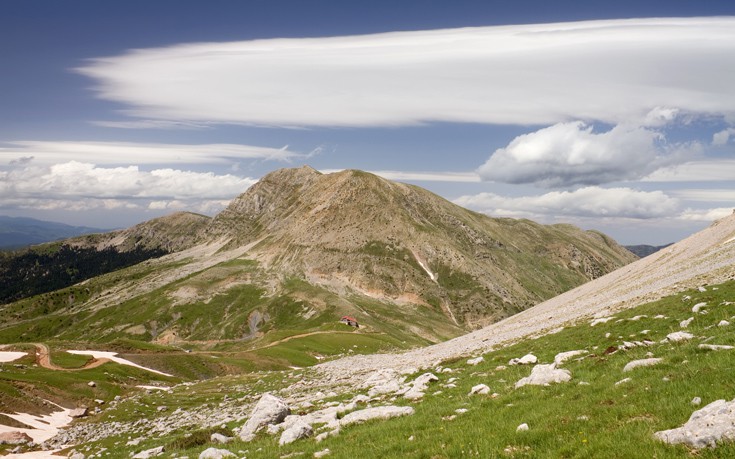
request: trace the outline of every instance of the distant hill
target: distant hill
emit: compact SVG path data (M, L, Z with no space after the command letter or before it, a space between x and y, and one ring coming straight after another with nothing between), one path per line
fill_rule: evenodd
M44 221L31 218L19 217L0 216L0 249L4 250L21 248L26 246L64 239L85 234L104 232L109 230L80 226L73 226L55 222Z
M278 170L262 178L213 219L183 212L112 233L84 236L62 242L57 272L60 279L70 273L79 284L34 296L28 290L8 292L7 299L27 298L0 308L0 341L9 342L55 338L74 340L93 335L95 340L135 339L163 343L208 343L217 341L265 346L295 336L338 335L353 334L337 321L346 315L357 318L361 326L356 334L380 346L407 347L446 340L514 314L635 260L635 256L606 235L568 225L542 225L531 221L490 217L465 209L419 187L393 182L362 171L349 170L324 175L309 167ZM92 277L80 272L117 253L144 262L107 275ZM49 275L46 270L36 270L34 257L22 285ZM88 262L67 267L66 260L75 258L76 251L88 255ZM110 272L110 262L99 273ZM21 270L8 269L8 276Z
M627 249L636 255L640 258L643 258L657 252L662 249L670 246L674 243L670 243L665 245L660 246L644 245L637 245L623 246Z

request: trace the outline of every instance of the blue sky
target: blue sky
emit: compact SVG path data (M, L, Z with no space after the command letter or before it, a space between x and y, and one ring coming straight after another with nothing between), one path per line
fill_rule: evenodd
M546 223L567 222L608 233L622 243L660 244L680 239L731 213L735 199L735 34L735 5L727 1L510 2L480 1L131 1L119 2L6 0L0 4L0 214L31 217L99 227L123 227L180 209L214 214L271 169L309 164L325 172L354 167L423 186L459 204L490 215L529 218Z

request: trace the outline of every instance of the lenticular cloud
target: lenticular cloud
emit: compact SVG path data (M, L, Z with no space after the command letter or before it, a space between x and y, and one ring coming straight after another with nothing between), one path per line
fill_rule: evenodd
M654 107L669 107L693 114L716 114L735 120L735 26L735 18L639 19L453 29L307 39L275 39L220 43L200 43L130 51L126 54L92 60L77 71L93 79L99 97L128 105L128 113L141 119L191 123L229 123L278 126L376 126L409 125L435 121L507 124L549 125L572 120L599 121L612 124L643 120Z

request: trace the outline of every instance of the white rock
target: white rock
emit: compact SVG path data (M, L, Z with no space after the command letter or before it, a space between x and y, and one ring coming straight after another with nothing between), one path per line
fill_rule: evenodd
M467 360L467 364L470 365L474 366L479 364L484 361L484 357L482 356L480 356L475 358Z
M705 344L701 344L697 347L701 349L712 350L730 350L735 349L735 346L727 345L721 345Z
M147 459L161 455L164 451L164 446L158 446L160 447L153 448L139 452L133 456L132 455L133 459Z
M730 324L730 322L726 320L723 320L718 323L718 327L722 327L729 326Z
M691 333L685 332L674 332L667 335L664 341L675 342L679 342L689 340L695 337Z
M702 401L700 397L695 397L691 400L690 404L694 406L698 406L700 405Z
M588 352L585 350L573 350L571 351L563 352L556 355L554 359L554 363L558 366L571 358L575 357L579 355L585 354Z
M646 318L649 316L645 315L638 315L634 317L629 319L631 321L638 321L644 318Z
M416 400L422 398L427 387L430 382L434 382L440 380L436 376L431 373L425 373L414 380L411 387L404 395L404 397L410 400Z
M250 416L239 432L240 438L244 441L250 441L255 438L256 432L270 424L277 424L283 421L290 413L290 409L287 403L282 399L273 395L266 393L260 399L254 408Z
M483 384L479 384L472 387L471 390L468 395L484 395L489 393L490 389L487 385Z
M615 318L613 317L604 317L602 318L598 318L594 319L590 322L590 326L595 326L602 323L605 323Z
M632 379L628 377L629 378L625 378L619 381L614 384L616 386L627 383L631 381L632 381Z
M572 379L571 372L565 369L557 369L555 364L547 364L545 365L536 365L529 376L521 379L515 384L515 388L519 388L528 385L545 385L553 383L557 383L566 382Z
M374 407L352 412L346 415L338 421L340 426L345 426L357 423L360 423L374 419L380 419L384 420L390 418L414 414L415 410L411 407L403 406L382 406L378 407Z
M510 360L508 364L511 365L522 365L535 364L538 362L538 358L534 355L529 353L520 358L515 358Z
M94 381L90 381L86 384L90 387L96 387L96 383Z
M394 393L400 391L402 387L402 382L406 379L399 376L399 375L394 369L382 369L371 373L361 386L364 388L369 388L368 396L373 397L380 395Z
M696 304L691 309L693 313L699 313L701 309L707 305L707 303L705 302L701 302Z
M517 427L516 432L524 432L529 430L529 427L527 423L522 423Z
M724 400L718 400L694 412L682 427L654 433L655 437L667 443L674 444L683 443L696 448L715 447L718 441L724 440L729 441L735 440L735 400L728 402Z
M694 319L694 317L691 317L687 319L680 322L680 328L687 328L691 323Z
M221 459L231 457L235 457L237 456L228 450L224 449L219 449L211 447L201 452L198 458L201 459Z
M467 412L469 410L465 408L459 408L454 411L458 414L463 414Z
M650 358L646 359L635 360L630 362L623 367L623 372L627 372L631 371L636 368L640 367L644 367L656 365L662 362L664 360L660 358Z
M300 439L307 438L313 435L313 430L311 425L307 423L302 420L299 420L290 427L283 432L279 440L279 445L289 444L295 441Z
M700 286L699 288L698 286L698 290L701 292L705 292L707 291L705 287Z
M219 433L213 433L210 437L210 441L213 443L225 444L230 442L234 440L234 438L223 435Z
M329 448L326 448L326 449L316 452L313 455L314 458L321 458L326 456L330 454L331 452Z

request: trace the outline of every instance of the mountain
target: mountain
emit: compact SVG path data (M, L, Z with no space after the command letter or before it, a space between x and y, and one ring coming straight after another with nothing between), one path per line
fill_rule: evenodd
M43 244L9 253L0 253L0 303L11 301L60 289L91 278L180 250L191 245L194 237L209 221L209 217L181 212L146 222L124 230L80 236L62 241Z
M35 244L69 238L83 234L103 232L108 230L79 226L73 226L55 222L44 221L30 218L4 216L0 215L0 249L15 249Z
M672 243L660 246L642 245L637 245L623 246L628 250L635 254L637 257L643 258L654 253L658 252L658 251L670 246Z
M332 340L329 353L341 352L347 343L364 345L374 350L436 343L497 321L633 261L636 257L605 235L567 225L544 226L527 220L496 219L461 208L419 187L392 182L364 172L351 170L324 175L309 167L277 170L261 179L213 219L191 214L178 214L114 233L75 238L60 245L81 250L152 250L170 253L57 291L6 305L0 315L0 343L53 338L109 342L121 338L191 346L208 346L219 343L250 348L279 345L296 337L310 336L312 348L326 349L314 340ZM344 329L337 319L346 315L357 318L359 330ZM306 346L298 350L309 363L316 359Z

